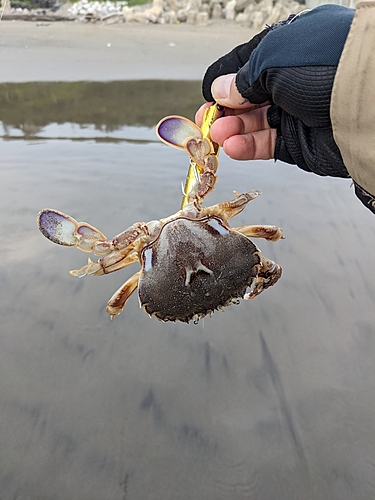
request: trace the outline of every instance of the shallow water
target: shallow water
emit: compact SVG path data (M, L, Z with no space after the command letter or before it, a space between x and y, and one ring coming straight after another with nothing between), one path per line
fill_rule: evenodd
M105 277L76 279L67 272L85 264L85 253L52 244L41 236L36 225L37 212L49 206L91 223L111 237L136 221L163 217L178 210L188 162L185 154L159 143L153 130L157 120L170 113L192 116L200 101L199 82L191 82L183 92L189 102L180 107L162 109L152 98L153 88L161 82L150 82L140 101L148 103L134 119L134 110L142 106L136 98L118 105L117 97L130 89L118 81L118 93L100 88L94 100L84 83L61 89L43 84L21 91L14 86L0 86L1 154L1 223L2 233L0 275L0 500L140 500L247 500L350 500L375 498L375 269L372 252L375 245L375 218L354 196L348 180L320 178L279 162L234 162L221 154L218 185L206 201L211 204L232 198L231 190L259 189L264 193L235 218L235 225L265 223L282 226L287 239L275 243L257 242L263 253L283 266L282 280L255 300L231 307L196 324L166 324L150 319L139 308L135 294L121 315L111 322L104 308L111 294L137 269L137 265ZM166 99L180 88L166 85ZM79 97L69 103L62 95ZM11 96L21 92L18 102Z

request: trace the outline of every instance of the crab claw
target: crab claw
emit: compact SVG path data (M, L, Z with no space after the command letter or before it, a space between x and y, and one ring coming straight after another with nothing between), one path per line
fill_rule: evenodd
M204 161L213 151L212 144L209 140L205 139L201 140L202 139L198 139L190 138L186 143L185 148L189 155L200 167L204 168L205 164Z
M75 246L81 250L86 252L90 252L96 248L98 242L105 242L106 238L102 233L92 226L84 222L80 223L71 217L61 212L50 209L43 209L38 215L38 226L43 235L54 243L66 246Z
M187 141L191 139L202 139L202 131L195 123L185 117L175 116L168 116L161 120L156 127L156 132L160 140L169 145L181 149L185 149Z

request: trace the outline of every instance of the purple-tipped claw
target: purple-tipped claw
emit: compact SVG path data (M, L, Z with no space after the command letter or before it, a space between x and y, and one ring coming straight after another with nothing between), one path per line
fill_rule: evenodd
M38 216L38 226L43 235L54 243L67 246L75 246L77 242L76 234L76 229L78 225L75 220L63 213L49 209L43 209Z
M107 240L101 232L91 225L84 222L79 223L73 218L61 212L50 209L43 209L38 216L38 226L43 235L50 240L55 243L66 246L75 246L81 250L86 252L90 252L97 249L98 242L103 242Z
M158 124L156 128L156 132L161 141L176 148L184 149L187 140L193 138L198 139L202 139L202 131L197 125L190 120L186 118L178 116L169 116L162 119Z

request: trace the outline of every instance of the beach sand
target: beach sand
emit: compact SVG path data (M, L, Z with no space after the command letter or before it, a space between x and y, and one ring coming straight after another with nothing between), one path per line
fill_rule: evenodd
M250 39L256 31L225 20L215 22L205 27L182 24L177 25L133 24L88 24L76 22L59 22L43 23L16 21L2 21L0 25L0 47L1 53L0 82L53 81L80 81L84 80L101 81L151 79L176 79L197 80L201 79L208 65L237 45Z

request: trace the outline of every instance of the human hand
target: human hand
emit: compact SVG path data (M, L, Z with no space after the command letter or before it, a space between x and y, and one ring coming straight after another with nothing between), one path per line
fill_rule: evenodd
M209 101L214 99L226 108L225 117L220 119L212 126L211 137L222 146L230 156L237 159L273 158L296 164L301 168L322 175L349 177L333 136L330 115L330 99L338 62L353 18L353 11L336 5L324 5L296 18L266 29L249 42L238 47L209 67L203 80L203 96ZM227 98L223 89L230 89ZM199 123L201 110L196 114Z
M226 154L232 158L238 160L271 159L274 155L277 134L275 129L271 128L267 119L267 112L270 107L268 103L257 105L253 105L244 99L238 91L235 82L236 74L221 76L214 80L212 87L212 93L215 101L225 107L225 116L214 122L210 129L210 133L212 140L222 146ZM197 111L195 119L197 124L201 124L204 110L212 104L210 103L204 105Z

